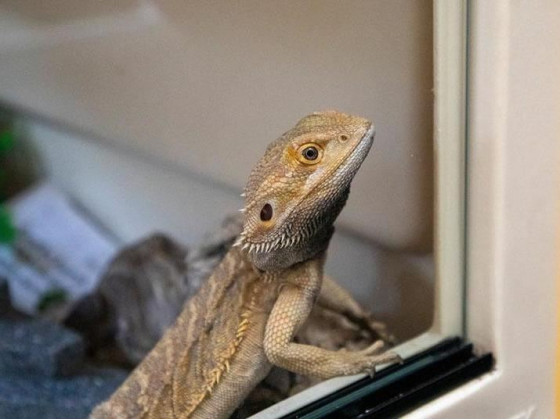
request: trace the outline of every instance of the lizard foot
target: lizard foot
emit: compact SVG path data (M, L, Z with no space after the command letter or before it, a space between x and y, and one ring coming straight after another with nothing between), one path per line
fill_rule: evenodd
M371 346L359 352L358 352L361 360L362 368L361 372L366 373L371 377L374 377L376 366L389 363L403 363L401 356L396 353L391 351L386 351L380 354L380 350L384 347L384 343L380 340Z

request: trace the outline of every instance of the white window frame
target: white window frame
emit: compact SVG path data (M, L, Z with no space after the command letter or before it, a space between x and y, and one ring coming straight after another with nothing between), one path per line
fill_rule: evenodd
M558 323L558 247L560 188L559 154L560 144L560 90L557 83L560 70L560 4L554 1L526 2L471 0L469 4L469 46L467 134L468 152L468 192L466 264L466 337L482 351L492 351L496 361L495 370L452 391L409 414L410 418L470 417L535 418L555 417L555 380L558 376L556 354Z

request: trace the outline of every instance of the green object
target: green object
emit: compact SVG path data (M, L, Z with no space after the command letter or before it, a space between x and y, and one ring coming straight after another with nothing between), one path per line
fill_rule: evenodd
M5 206L0 206L0 243L11 243L15 240L17 231L13 222L11 214Z
M12 150L14 146L15 142L15 137L13 131L10 129L5 129L1 131L0 132L0 152L6 152Z
M46 291L41 297L37 305L37 309L42 312L49 308L49 307L56 306L67 301L68 297L67 292L63 289L56 288Z

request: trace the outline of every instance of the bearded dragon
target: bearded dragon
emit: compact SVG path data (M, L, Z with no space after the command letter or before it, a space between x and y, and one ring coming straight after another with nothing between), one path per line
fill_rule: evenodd
M207 281L187 303L175 323L111 398L93 411L92 417L149 418L227 418L275 365L296 373L325 379L337 376L364 373L373 374L377 365L401 360L394 352L383 352L384 344L380 339L361 351L332 351L293 342L293 338L310 313L316 301L345 313L360 321L368 317L346 292L326 276L324 285L323 269L328 245L334 230L333 224L346 202L352 180L372 146L375 126L368 120L334 111L324 111L304 117L295 126L269 145L263 157L251 173L244 192L245 199L243 232Z

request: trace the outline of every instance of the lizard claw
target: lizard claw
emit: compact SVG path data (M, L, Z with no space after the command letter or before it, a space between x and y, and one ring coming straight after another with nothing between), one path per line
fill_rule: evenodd
M403 358L398 354L392 351L388 351L379 356L379 357L381 361L380 364L390 363L394 363L403 364L404 362Z
M371 366L371 367L365 369L364 372L365 373L371 378L373 378L375 375L376 371L375 366Z

